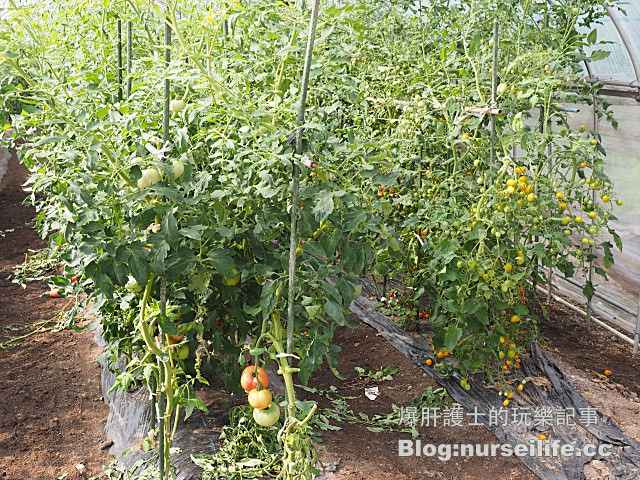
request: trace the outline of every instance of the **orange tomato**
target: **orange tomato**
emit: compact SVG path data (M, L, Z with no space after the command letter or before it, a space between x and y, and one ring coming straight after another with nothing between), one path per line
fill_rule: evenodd
M248 401L250 405L254 408L263 409L268 408L272 401L272 396L271 392L267 389L262 389L260 390L254 389L249 392L248 397Z

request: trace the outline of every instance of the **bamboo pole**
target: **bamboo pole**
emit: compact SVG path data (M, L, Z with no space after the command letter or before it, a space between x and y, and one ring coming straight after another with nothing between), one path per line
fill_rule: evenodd
M295 299L295 286L296 252L298 239L297 232L297 223L299 211L299 194L300 170L297 163L303 152L303 128L304 124L312 58L315 40L318 16L320 5L320 0L315 0L313 7L309 30L301 87L297 118L297 125L295 149L297 158L293 161L292 184L292 196L291 219L288 291L287 332L287 353L291 354L293 347L293 338L295 319L294 307Z

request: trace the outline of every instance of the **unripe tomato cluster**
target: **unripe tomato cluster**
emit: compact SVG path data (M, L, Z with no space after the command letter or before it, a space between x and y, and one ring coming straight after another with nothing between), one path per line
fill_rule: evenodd
M248 394L248 403L254 408L253 415L255 421L260 425L266 427L272 426L278 421L280 414L280 410L277 402L274 402L271 392L266 388L269 384L269 378L267 372L262 368L258 366L247 366L242 373L240 383L242 387Z

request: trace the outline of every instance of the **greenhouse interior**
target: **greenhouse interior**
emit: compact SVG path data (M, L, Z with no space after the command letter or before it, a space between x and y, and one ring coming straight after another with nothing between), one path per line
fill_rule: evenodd
M245 479L640 480L640 249L640 115L640 2L633 0L331 0L55 0L0 0L0 478L8 480L236 480Z

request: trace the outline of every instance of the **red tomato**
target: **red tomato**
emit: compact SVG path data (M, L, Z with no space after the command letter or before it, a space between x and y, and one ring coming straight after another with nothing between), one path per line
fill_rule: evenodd
M254 366L247 366L242 373L240 382L242 387L245 391L249 391L255 389L259 387L266 388L269 383L269 378L267 372L263 368Z
M249 392L248 397L248 401L250 405L254 408L260 409L264 409L270 406L272 401L272 396L271 392L267 389L262 389L260 390L254 389Z

